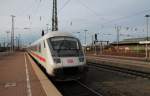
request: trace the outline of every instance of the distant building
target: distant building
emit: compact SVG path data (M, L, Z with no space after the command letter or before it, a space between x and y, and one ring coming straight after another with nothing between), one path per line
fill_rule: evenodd
M128 51L144 51L145 49L145 44L141 44L138 42L142 41L146 41L147 39L146 37L142 38L136 38L124 39L124 40L117 42L119 43L115 42L111 43L111 47L115 48L116 49ZM150 41L150 37L148 37L148 41L149 39ZM150 49L150 46L147 47ZM118 47L119 45L119 49Z

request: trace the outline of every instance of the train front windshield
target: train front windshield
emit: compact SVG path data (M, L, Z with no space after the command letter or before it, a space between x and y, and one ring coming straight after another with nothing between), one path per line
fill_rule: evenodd
M78 39L71 37L54 37L49 39L50 41L50 43L53 49L53 52L54 50L56 54L60 57L75 56L79 56L83 55L82 48L80 43Z

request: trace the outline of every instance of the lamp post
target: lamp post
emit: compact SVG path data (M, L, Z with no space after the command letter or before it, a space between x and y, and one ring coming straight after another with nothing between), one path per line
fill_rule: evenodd
M150 15L145 15L146 19L147 31L146 41L148 41L148 20L150 16ZM145 53L146 61L148 58L148 44L146 43Z
M88 30L85 29L84 31L85 33L85 54L86 52L86 45L87 47L86 38L86 34Z
M85 30L85 47L86 45L86 34L88 30L85 29L84 32Z
M7 49L9 49L9 42L10 44L9 39L9 35L10 31L6 31L7 35ZM10 45L10 47L11 47L11 46ZM10 50L11 52L11 49Z
M21 34L18 34L18 38L16 39L18 39L16 44L19 46L17 46L19 51L20 47L20 42Z
M3 47L6 48L5 43L6 45L5 37L3 37Z

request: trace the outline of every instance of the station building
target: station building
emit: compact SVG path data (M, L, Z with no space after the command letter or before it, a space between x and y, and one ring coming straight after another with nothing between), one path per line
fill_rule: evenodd
M111 47L115 48L113 49L128 51L137 51L141 52L145 51L145 44L140 44L141 41L146 41L147 39L146 37L142 38L135 38L125 39L117 43L118 42L115 42L111 43ZM148 49L150 49L150 45L149 47L150 44L148 44ZM150 37L149 38L148 36L148 40L150 40Z

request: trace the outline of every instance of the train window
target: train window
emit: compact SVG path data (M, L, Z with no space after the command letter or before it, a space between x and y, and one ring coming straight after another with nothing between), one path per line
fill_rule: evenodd
M84 53L82 53L82 48L80 43L79 40L73 37L57 36L59 37L55 37L49 38L49 41L50 45L49 43L50 48L52 48L54 52L54 54L56 54L60 57L76 56L77 56L81 55L80 56Z
M80 50L80 48L78 40L74 38L70 37L52 37L54 38L50 38L50 41L54 50Z
M39 47L40 46L36 45L36 51L39 51Z
M39 52L41 52L41 44L39 44Z

